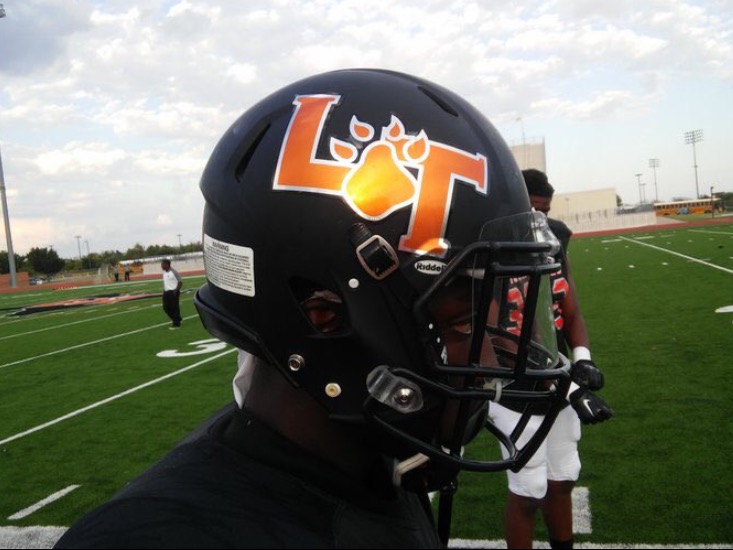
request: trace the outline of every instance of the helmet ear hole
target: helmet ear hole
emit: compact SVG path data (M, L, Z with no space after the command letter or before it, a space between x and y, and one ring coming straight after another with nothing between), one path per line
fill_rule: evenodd
M322 334L331 334L344 330L347 325L347 318L341 296L334 291L316 283L300 278L295 278L290 281L291 290L302 312L314 330Z

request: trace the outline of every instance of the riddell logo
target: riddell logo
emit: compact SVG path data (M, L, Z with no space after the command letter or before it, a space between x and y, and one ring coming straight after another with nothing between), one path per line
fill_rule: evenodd
M432 275L438 275L446 268L446 264L442 262L433 260L423 260L415 263L414 266L415 270L423 274Z
M273 183L273 190L286 190L338 195L363 219L377 221L404 207L411 206L411 220L399 244L399 250L420 254L429 252L441 258L448 250L449 244L444 238L456 183L468 184L484 197L488 192L487 160L484 155L465 151L430 140L423 128L415 135L408 135L401 120L393 115L390 124L382 129L377 140L374 126L352 116L350 126L351 140L345 141L331 136L329 142L331 159L316 158L316 151L326 129L329 112L339 105L340 95L297 95L293 102L295 109L283 142Z

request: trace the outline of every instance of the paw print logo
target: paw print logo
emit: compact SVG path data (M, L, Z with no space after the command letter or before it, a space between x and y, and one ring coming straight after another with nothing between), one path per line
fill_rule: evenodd
M350 124L350 134L356 141L367 144L359 158L358 149L354 144L335 138L330 139L330 151L333 158L342 163L352 165L352 169L344 178L342 191L346 200L356 212L366 219L379 220L414 201L418 186L417 180L406 167L418 168L428 155L430 145L424 130L416 136L407 136L403 123L394 115L388 127L383 128L379 140L371 141L375 135L375 130L370 124L359 121L354 115Z
M341 196L351 209L363 219L377 221L404 207L411 206L410 222L399 242L399 250L422 254L429 253L439 257L444 256L451 246L443 237L451 211L455 182L473 187L478 194L484 197L488 196L488 175L487 160L484 155L458 149L447 144L430 140L423 128L415 135L408 134L402 121L393 115L389 124L381 129L378 140L374 126L352 115L349 130L351 139L346 141L327 134L328 112L339 105L340 96L327 94L296 96L293 102L295 109L280 151L272 187L273 191L292 191ZM317 158L318 144L328 139L330 159Z

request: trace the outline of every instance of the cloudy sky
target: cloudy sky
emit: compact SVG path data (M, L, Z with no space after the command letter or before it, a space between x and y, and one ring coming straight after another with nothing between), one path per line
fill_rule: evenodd
M435 81L463 95L487 115L509 143L545 139L548 175L559 193L613 187L626 203L639 202L638 172L647 198L654 199L654 178L648 159L658 157L657 188L660 199L696 195L692 145L685 145L684 132L702 129L704 140L696 145L700 192L733 191L733 0L527 0L522 2L491 0L210 0L2 0L7 16L0 20L0 142L15 253L24 254L33 246L53 246L62 257L77 256L79 241L84 253L142 245L199 241L203 202L197 186L201 171L218 138L239 115L260 98L293 81L318 72L347 67L379 67L411 73ZM4 231L0 226L0 249L6 250Z

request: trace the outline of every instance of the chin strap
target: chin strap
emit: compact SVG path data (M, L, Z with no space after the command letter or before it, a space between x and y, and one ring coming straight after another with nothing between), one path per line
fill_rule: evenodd
M439 537L443 545L447 548L450 535L450 529L452 518L453 499L458 487L457 472L453 472L449 480L441 483L439 500L437 528ZM403 479L405 475L418 470L429 461L429 457L421 453L419 453L403 461L395 463L393 471L393 482L395 486L403 487L409 490L410 484L415 489L424 491L425 489L429 490L430 481L426 478L422 476L418 476L418 485L414 485L415 480Z
M453 499L458 487L458 481L456 476L440 490L440 494L438 510L438 535L443 545L447 548L450 536L450 531L452 516Z
M421 453L419 453L407 459L400 462L395 462L393 469L393 477L392 482L397 487L401 487L404 475L428 462L429 461L429 457Z

